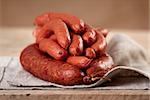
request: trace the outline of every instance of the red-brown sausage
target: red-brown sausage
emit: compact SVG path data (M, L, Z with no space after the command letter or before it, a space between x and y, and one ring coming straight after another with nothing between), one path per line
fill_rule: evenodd
M20 59L21 64L25 70L29 72L35 76L46 81L51 81L49 82L56 83L62 85L72 85L83 84L82 77L83 79L84 74L77 67L61 61L54 60L50 57L44 53L39 50L37 45L36 44L32 44L24 49L21 54Z
M93 44L96 40L96 32L94 31L95 30L90 27L86 25L86 30L82 37L84 42L86 46L89 46Z
M81 69L84 69L88 67L92 60L87 58L88 57L82 56L70 56L68 57L66 62L68 62L68 63L76 66Z
M93 48L86 48L85 52L85 56L91 59L95 58L96 56L96 54Z
M97 39L95 43L90 47L94 49L94 50L98 55L104 52L105 52L106 47L107 45L106 40L102 34L97 31L95 31L96 33Z
M65 23L59 19L54 19L50 21L44 25L41 29L41 32L40 30L38 34L37 32L38 38L37 36L37 41L38 43L47 36L44 35L48 34L52 35L50 34L54 33L56 37L58 42L60 45L61 46L65 49L67 49L71 42L70 35L67 27Z
M33 34L34 37L37 38L37 36L41 29L41 27L36 27L32 34Z
M83 50L83 41L80 35L73 34L72 42L69 48L69 52L71 55L78 56L82 54Z
M103 34L104 37L108 37L107 36L109 32L107 29L103 28L97 28L94 30L98 31Z
M86 71L87 76L83 79L85 83L87 83L90 82L88 83L94 82L98 80L104 76L104 74L105 74L111 69L114 67L114 63L112 57L106 53L105 52L102 56L97 59L93 60L89 66L90 66Z
M75 16L68 14L63 13L59 13L49 12L50 13L45 13L37 17L36 18L34 22L35 25L39 26L43 26L48 22L52 20L57 18L63 20L70 28L71 26L72 31L73 29L75 33L77 33L83 30L84 28L84 22Z
M44 52L46 52L51 56L57 60L64 60L67 56L67 51L58 45L58 43L50 39L44 39L40 41L39 45L39 49L43 51Z
M52 35L48 38L52 40L56 42L57 42L57 39L55 34Z

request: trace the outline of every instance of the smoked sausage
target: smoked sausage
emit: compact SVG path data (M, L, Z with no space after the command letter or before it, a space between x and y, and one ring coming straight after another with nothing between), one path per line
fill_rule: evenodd
M39 45L39 49L44 52L48 53L49 55L57 60L64 60L67 56L68 54L66 50L61 47L58 43L50 39L44 39L40 41Z
M87 58L88 57L82 56L70 56L68 57L66 62L68 62L68 63L76 66L81 69L84 69L88 67L92 60Z
M85 56L91 59L95 58L96 57L96 53L95 53L94 49L90 48L86 48L85 52Z
M72 42L69 48L69 52L71 55L78 56L82 54L83 50L83 41L80 35L73 34Z
M110 70L114 67L114 64L112 58L106 52L106 48L107 44L106 41L106 37L108 33L108 30L103 28L95 28L85 23L80 19L75 16L69 14L49 12L50 13L45 13L37 17L36 18L34 22L36 28L33 33L36 39L36 43L30 45L23 50L20 56L20 60L21 64L25 70L29 72L35 76L46 81L50 81L50 82L62 85L67 85L90 84L95 82L100 79Z
M99 33L104 34L102 35L106 38L109 32L107 29L103 28L97 28L94 30L101 32Z
M50 57L44 53L39 50L37 44L31 44L23 50L20 56L20 60L21 64L25 70L29 72L35 76L46 81L50 81L50 82L62 85L72 85L83 84L83 80L82 80L84 76L84 73L80 71L78 67L71 65L65 62L54 60Z
M97 55L101 54L101 53L105 52L106 47L107 45L106 40L102 34L100 32L96 31L95 30L97 39L96 42L90 47L93 48Z
M87 76L83 79L84 81L84 83L88 83L89 81L89 83L94 82L98 80L104 76L104 74L105 74L111 69L114 67L114 63L112 57L106 53L105 53L101 55L102 56L97 59L93 60L89 66L90 66L86 71Z
M96 40L96 33L93 28L89 27L91 26L86 25L85 33L82 35L83 40L86 46L89 46L93 44Z
M84 24L83 20L80 19L75 16L69 14L61 13L47 12L49 13L45 13L35 18L34 24L38 26L43 26L48 22L54 19L60 19L64 21L67 25L71 27L72 30L76 33L80 33L80 31L84 30Z
M62 21L58 19L53 19L55 20L52 20L47 23L42 27L40 31L37 31L40 33L37 33L37 42L38 44L41 40L49 36L49 38L51 34L52 36L52 33L54 33L60 46L64 48L65 49L67 49L71 42L70 35L67 27L65 23ZM50 35L47 36L47 34L50 34Z

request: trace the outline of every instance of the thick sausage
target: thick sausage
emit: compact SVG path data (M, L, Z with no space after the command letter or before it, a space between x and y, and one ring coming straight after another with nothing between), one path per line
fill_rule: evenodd
M102 56L97 59L93 60L89 66L90 66L86 71L87 76L83 79L85 83L87 83L90 82L88 83L94 82L98 80L104 76L104 74L105 74L111 69L114 67L114 63L112 57L106 53L105 52Z
M86 48L85 52L85 56L91 59L95 58L96 57L96 53L95 53L94 49L90 48Z
M44 52L46 52L51 56L57 60L64 60L67 56L67 51L64 49L59 45L58 44L58 43L50 39L44 39L40 41L39 45L39 49Z
M88 57L82 56L70 56L68 57L66 62L68 62L68 63L76 66L81 69L84 69L88 67L92 60L87 58Z
M80 35L73 34L72 42L69 48L69 52L71 55L78 56L82 54L83 50L83 41Z
M21 64L25 70L29 72L35 76L46 81L48 81L62 85L72 85L81 84L83 83L82 79L84 75L77 67L61 61L54 60L44 53L39 50L37 45L36 44L32 44L24 49L21 54L20 59Z
M36 33L38 34L37 41L38 43L43 39L45 38L45 34L48 34L49 32L50 36L53 32L54 33L56 37L58 42L60 45L61 46L65 49L67 49L71 42L70 35L67 27L65 23L59 19L54 19L50 21L44 25L41 29L42 30L38 32L40 33Z
M100 32L96 31L95 30L97 38L97 39L95 43L90 47L94 49L94 50L98 55L104 52L105 52L106 47L107 45L106 40L102 34Z
M62 20L70 27L71 27L72 30L76 33L77 33L83 30L84 28L84 22L75 16L68 14L60 13L48 12L50 13L45 13L37 17L36 18L34 22L35 25L39 26L43 26L48 22L52 20L57 18Z

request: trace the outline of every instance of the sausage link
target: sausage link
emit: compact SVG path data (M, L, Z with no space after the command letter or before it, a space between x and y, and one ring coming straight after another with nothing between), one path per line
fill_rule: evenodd
M41 27L36 27L32 34L33 34L34 37L37 38L39 31L40 33Z
M43 27L38 28L32 33L35 34L36 38L36 43L38 43L42 40L46 38L48 38L54 33L48 28L50 27L45 26Z
M50 81L50 82L62 85L72 85L83 84L83 80L82 80L84 75L77 67L61 61L54 60L48 56L44 53L39 50L37 44L33 44L31 45L30 45L23 50L20 56L20 60L21 64L25 70L29 72L35 76L46 81Z
M50 21L43 26L41 30L38 34L37 41L38 43L43 39L45 38L45 35L49 33L51 36L53 32L54 33L56 37L58 42L60 45L61 46L65 49L67 49L71 42L70 35L67 27L65 23L58 19L54 19Z
M39 49L45 52L46 52L51 56L57 60L64 60L67 56L67 51L58 45L58 43L50 39L44 39L40 41L39 45Z
M95 53L94 49L90 48L86 48L85 52L85 56L91 59L95 58L96 57L96 53Z
M88 57L82 56L70 56L68 57L66 62L68 62L68 63L76 66L81 69L84 69L88 67L92 60L87 58Z
M104 52L105 52L106 47L107 45L106 40L102 34L97 31L95 31L96 33L97 39L95 43L90 47L93 48L97 54L98 55Z
M112 57L106 53L105 52L102 56L97 59L93 60L89 66L90 66L86 71L87 76L83 79L85 83L87 83L90 82L88 83L94 82L98 80L104 76L104 74L105 74L111 69L114 67L114 63Z
M57 18L63 20L70 28L71 26L71 28L75 33L79 33L80 31L84 30L84 24L83 20L80 19L75 16L68 14L60 13L48 12L50 13L45 13L35 18L34 24L38 26L43 26L48 22L52 20Z
M56 42L57 42L57 39L55 34L52 35L48 38L52 40Z
M96 34L94 30L92 28L88 27L86 30L86 31L83 35L82 37L84 42L86 46L89 46L93 44L96 40Z
M72 42L69 48L69 51L71 55L78 56L82 54L83 50L83 41L80 35L73 34Z
M99 33L103 34L104 37L108 37L107 36L109 32L107 29L103 28L97 28L94 30L101 32Z

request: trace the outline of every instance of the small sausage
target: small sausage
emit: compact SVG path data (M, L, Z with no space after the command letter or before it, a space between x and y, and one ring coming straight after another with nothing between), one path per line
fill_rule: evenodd
M68 63L76 66L81 69L84 69L88 67L92 60L87 58L88 57L82 56L70 56L68 57L66 62L68 62Z
M32 33L35 34L36 38L35 36L36 40L36 43L38 43L42 40L46 38L48 38L54 33L50 30L49 29L46 25L45 27L41 27L37 29Z
M96 28L96 31L99 31L102 35L103 33L104 38L105 37L108 35L109 31L107 29L101 28Z
M80 35L73 34L72 42L69 48L69 51L71 55L78 56L82 54L83 50L83 41Z
M85 56L91 59L95 58L96 57L96 53L95 53L94 49L90 48L86 48L85 52Z
M88 83L90 83L94 81L94 82L98 80L104 76L104 74L105 74L114 67L114 63L112 57L106 53L105 52L102 56L97 59L93 60L89 66L90 66L86 71L87 76L83 79L85 82L86 83L90 82Z
M37 44L34 44L30 45L23 50L20 56L20 60L21 64L24 69L32 74L37 77L46 81L50 81L50 82L62 85L72 85L83 84L83 80L82 80L84 76L83 72L82 72L75 66L69 64L65 62L54 60L48 56L44 53L39 50Z
M47 23L42 27L40 32L38 34L37 42L40 43L38 42L45 38L45 34L49 33L52 33L50 34L51 36L53 31L53 33L54 33L56 37L58 42L60 45L61 46L65 49L67 49L71 42L70 35L67 27L65 23L62 21L58 19L54 19L52 20Z
M106 40L102 34L97 31L95 31L96 33L97 39L95 43L90 47L93 48L97 55L98 54L99 55L100 54L104 52L105 52L106 47L107 45Z
M86 31L83 35L82 37L84 42L86 46L89 46L93 44L96 40L96 34L94 30L92 28L88 27L86 30Z
M46 52L51 56L57 60L64 60L67 56L67 51L58 45L58 43L50 39L44 39L40 41L39 45L39 49L43 51L44 52Z
M52 35L48 38L52 40L56 42L57 42L57 39L55 34Z
M37 38L39 31L40 33L41 27L36 27L32 34L33 34L34 37Z
M48 12L50 13L45 13L35 18L34 24L38 26L43 26L48 22L52 20L57 18L62 20L70 27L71 27L72 30L76 33L78 33L84 29L84 24L83 20L80 19L75 16L68 14L60 13Z

